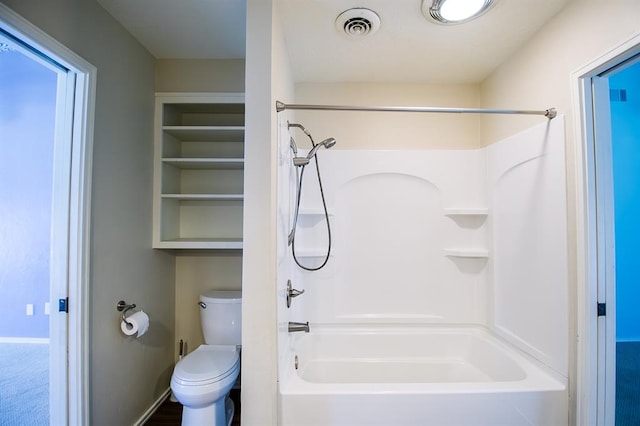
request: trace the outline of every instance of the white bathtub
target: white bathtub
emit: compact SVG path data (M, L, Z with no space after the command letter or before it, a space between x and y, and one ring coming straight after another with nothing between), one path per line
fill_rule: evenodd
M292 346L284 365L279 386L280 406L279 418L281 426L421 425L515 426L520 425L558 426L568 424L568 407L565 380L549 371L534 360L514 349L483 328L467 327L316 327L312 326L311 333L292 336Z

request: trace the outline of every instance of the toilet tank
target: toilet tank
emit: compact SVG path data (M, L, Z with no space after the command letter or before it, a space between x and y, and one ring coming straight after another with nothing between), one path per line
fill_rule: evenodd
M206 344L211 345L241 345L241 291L229 291L211 290L200 295L200 316L204 339Z

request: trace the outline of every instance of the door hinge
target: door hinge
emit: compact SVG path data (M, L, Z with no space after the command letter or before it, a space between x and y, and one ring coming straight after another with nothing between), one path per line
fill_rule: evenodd
M598 303L597 306L597 315L598 317L602 316L606 316L606 303Z
M63 312L68 313L68 297L66 297L66 298L58 300L58 312Z

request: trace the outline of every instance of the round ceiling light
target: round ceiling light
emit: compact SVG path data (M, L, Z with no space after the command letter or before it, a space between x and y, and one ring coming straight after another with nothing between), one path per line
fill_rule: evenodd
M380 18L374 11L364 8L353 8L343 12L336 18L335 25L338 30L353 38L359 38L374 34L380 28Z
M424 15L433 19L440 23L451 24L455 24L469 21L481 15L487 11L493 3L493 0L422 0L422 10Z

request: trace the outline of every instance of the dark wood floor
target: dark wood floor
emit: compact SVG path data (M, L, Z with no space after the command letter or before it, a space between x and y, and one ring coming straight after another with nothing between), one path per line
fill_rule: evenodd
M182 410L182 405L177 402L171 402L168 398L164 402L145 424L145 426L181 426ZM232 426L240 426L240 389L231 389L230 396L235 405L234 417L232 422Z

